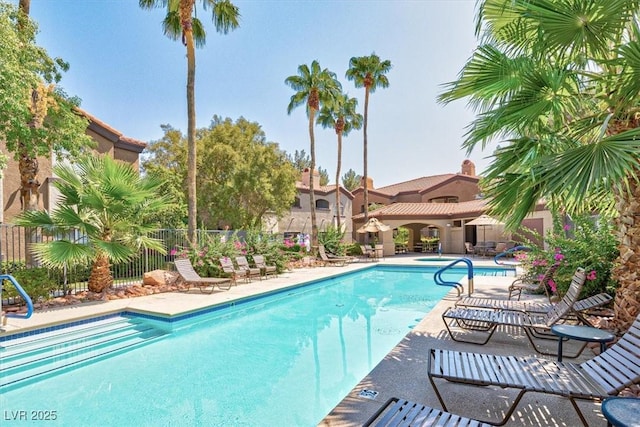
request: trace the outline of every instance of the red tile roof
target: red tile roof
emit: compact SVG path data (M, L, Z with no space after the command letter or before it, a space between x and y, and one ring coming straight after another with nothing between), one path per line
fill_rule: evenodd
M114 128L82 109L76 108L79 114L87 118L90 122L89 127L104 137L112 141L116 145L120 144L124 148L129 149L132 151L141 152L147 145L145 142L132 138L123 135L123 133Z
M335 192L335 185L329 185L323 186L314 186L314 192L322 195L326 195L330 193ZM296 187L299 191L304 192L309 192L309 186L305 185L300 181L296 181ZM349 198L353 199L353 194L344 187L340 186L340 191L344 194L348 196Z
M381 219L406 218L422 218L426 217L437 218L446 218L461 217L479 214L485 211L487 202L483 198L478 200L456 203L394 203L369 212L369 217L376 217ZM354 220L363 219L365 214L361 213L352 217Z

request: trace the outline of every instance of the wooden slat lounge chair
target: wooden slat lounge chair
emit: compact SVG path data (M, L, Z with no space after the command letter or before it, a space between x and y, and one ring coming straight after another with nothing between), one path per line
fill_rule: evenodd
M396 398L391 398L362 426L367 427L371 426L378 427L428 427L432 426L445 427L489 427L490 425L471 419L452 414L417 403L402 399Z
M501 422L490 422L495 425L502 425L508 421L525 393L534 392L563 396L569 399L584 425L588 425L577 404L577 400L588 400L599 401L610 396L614 396L627 387L640 383L640 316L638 316L630 328L619 341L604 352L588 361L578 364L528 356L504 356L437 349L431 349L428 364L428 376L438 399L446 412L447 408L434 380L438 379L480 386L498 386L502 388L512 388L521 390ZM482 393L487 393L490 389L485 388Z
M221 257L219 261L222 269L224 273L230 276L232 282L236 284L238 279L241 278L245 279L245 281L248 281L248 273L244 270L236 269L231 259L227 257Z
M263 255L253 255L253 259L255 264L257 268L260 268L261 272L267 279L269 275L275 275L277 278L277 267L274 265L266 265L265 259Z
M339 266L345 266L350 260L349 258L337 257L328 257L325 251L324 245L319 245L319 254L321 259L325 264L325 265L329 264Z
M549 355L555 355L556 353L546 351L539 347L534 340L535 338L550 339L558 339L550 330L552 325L561 321L566 321L586 279L584 269L578 268L574 274L570 287L565 295L549 312L541 314L506 310L494 310L458 307L453 307L446 310L442 315L445 326L451 337L454 341L483 345L487 343L499 326L506 326L522 328L533 347L539 353ZM457 337L451 329L450 324L458 326L466 330L481 333L486 333L486 338L482 341ZM583 351L586 342L576 355L566 357L576 357ZM479 335L473 333L468 335Z
M184 281L189 287L185 290L188 291L193 286L199 288L203 294L205 289L210 288L209 294L211 294L216 286L222 290L229 290L232 284L231 279L225 278L202 278L195 270L189 259L176 259L174 262L174 266Z
M257 267L251 267L246 257L244 256L236 256L236 262L239 269L245 271L249 280L253 277L257 277L262 280L261 270Z
M559 263L553 263L545 272L541 278L537 278L531 279L527 277L521 277L514 280L508 289L509 294L507 299L510 299L517 294L517 300L519 301L523 291L534 292L543 291L547 297L548 300L551 301L551 296L548 289L548 283L553 277L559 266Z

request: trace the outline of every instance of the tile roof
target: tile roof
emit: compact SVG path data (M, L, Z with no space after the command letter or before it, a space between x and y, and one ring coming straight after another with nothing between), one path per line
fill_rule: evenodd
M390 195L395 195L406 192L420 192L439 185L458 177L475 180L479 180L480 177L460 174L443 174L439 175L427 176L375 189L376 191Z
M125 148L130 149L133 151L141 152L147 145L145 142L132 138L123 135L123 133L112 127L91 114L80 108L76 108L77 112L88 119L90 123L89 126L91 128L99 134L117 144L121 145Z
M335 185L330 184L325 186L314 186L314 193L322 194L325 195L330 193L335 192ZM296 181L296 188L304 192L309 192L309 186L304 184L300 181ZM349 198L353 198L352 193L345 188L340 185L340 191L349 197Z
M459 217L467 215L473 215L481 213L486 210L486 200L481 199L457 203L394 203L369 212L369 217L386 218L404 218L411 217L422 218L426 217L437 218L444 218ZM363 218L365 214L361 213L352 217L355 220Z

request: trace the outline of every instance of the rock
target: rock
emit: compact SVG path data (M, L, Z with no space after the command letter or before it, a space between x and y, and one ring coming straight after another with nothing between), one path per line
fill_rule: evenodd
M166 272L163 270L154 270L149 272L145 272L143 276L143 284L151 286L159 286L167 284Z

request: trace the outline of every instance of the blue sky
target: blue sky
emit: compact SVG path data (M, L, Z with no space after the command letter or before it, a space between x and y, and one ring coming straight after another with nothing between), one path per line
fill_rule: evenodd
M465 128L474 117L462 100L444 107L435 101L443 83L454 80L477 44L474 34L475 0L235 0L242 16L240 28L226 35L216 33L208 12L199 14L208 31L206 47L196 50L196 110L198 127L207 127L213 114L234 119L242 116L261 125L269 141L276 142L289 153L309 147L307 120L302 106L288 116L286 109L293 91L283 83L286 77L297 73L297 67L314 59L337 74L345 91L359 99L359 109L364 107L364 89L357 89L344 77L350 58L375 53L393 64L387 89L378 89L369 99L369 173L377 187L428 175L458 172L465 157L474 161L479 174L487 165L490 152L477 150L467 157L460 147ZM186 59L183 44L163 36L161 25L164 10L141 10L137 0L31 0L31 17L39 23L38 44L46 48L50 55L64 58L72 66L60 83L68 93L80 97L84 109L130 137L149 142L162 137L161 124L169 124L186 133ZM336 158L336 137L334 132L317 126L316 131L317 164L328 170L334 182ZM362 131L354 131L344 140L342 173L350 168L362 174Z

